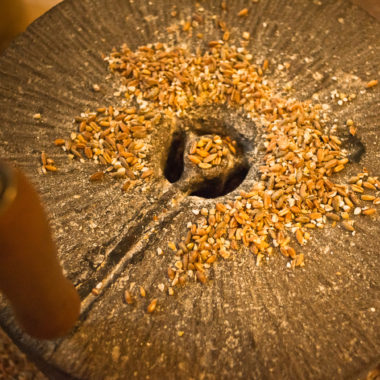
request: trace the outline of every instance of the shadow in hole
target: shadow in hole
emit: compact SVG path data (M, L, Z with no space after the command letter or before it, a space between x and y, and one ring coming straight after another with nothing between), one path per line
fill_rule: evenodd
M184 160L185 138L185 133L182 131L178 131L173 134L171 144L166 162L164 172L165 177L170 183L174 183L178 181L181 177L184 169Z
M225 195L231 192L237 188L244 180L248 174L249 168L247 165L243 165L236 168L229 174L227 178L220 177L209 180L205 180L204 182L200 184L197 190L190 194L192 196L196 196L210 199Z

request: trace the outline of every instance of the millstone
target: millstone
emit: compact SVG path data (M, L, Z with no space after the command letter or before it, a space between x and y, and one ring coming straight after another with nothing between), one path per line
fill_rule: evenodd
M168 27L191 16L202 7L204 13L222 17L231 28L231 40L250 32L250 46L255 61L270 61L268 77L281 86L291 79L294 98L301 100L311 99L317 94L320 102L330 104L337 124L343 124L352 116L359 127L357 138L346 143L353 158L340 177L346 179L365 168L375 176L380 174L378 105L379 85L367 91L364 84L379 77L380 37L379 22L348 1L261 0L257 3L245 1L228 2L228 13L222 10L220 1L177 1L175 17L171 15L173 2L165 0L147 2L128 0L66 0L32 24L0 58L0 108L2 117L0 133L0 155L25 171L41 194L58 245L59 257L68 277L76 285L82 300L82 316L69 336L55 341L35 341L19 329L5 299L1 301L0 324L17 344L53 379L123 379L127 378L176 379L208 379L253 378L290 379L361 378L380 361L379 296L379 248L380 225L376 219L360 217L354 236L340 227L312 231L312 238L302 250L305 256L305 268L287 269L285 258L276 252L267 265L257 266L253 253L237 252L231 260L220 260L211 267L208 283L193 282L178 288L171 297L157 286L167 282L167 268L172 259L168 243L179 239L187 230L187 223L194 220L194 211L225 201L250 188L258 176L261 136L259 127L242 113L223 107L200 107L184 118L163 121L152 134L152 153L149 158L155 177L125 192L121 190L122 182L108 177L102 182L89 182L90 175L99 169L92 161L69 160L66 153L53 145L55 138L69 136L74 129L73 119L86 110L115 104L115 78L111 78L102 56L125 43L132 49L157 41L174 44L178 43L178 34L167 33ZM181 164L183 153L200 135L208 136L216 133L237 140L237 157L208 176L203 171L193 169L186 160ZM199 39L194 32L191 38L194 50L222 37L215 22L203 31L208 38ZM137 297L134 305L125 304L124 293L133 283L146 289L146 297ZM41 150L54 159L60 171L43 175L40 171ZM341 106L330 98L335 89L347 93L357 93L356 99ZM159 299L154 313L147 313L147 307L154 297ZM248 17L237 17L238 12L247 6ZM278 66L284 62L291 63L286 73ZM101 91L92 90L95 83ZM156 254L161 247L165 254ZM32 118L39 112L41 119Z

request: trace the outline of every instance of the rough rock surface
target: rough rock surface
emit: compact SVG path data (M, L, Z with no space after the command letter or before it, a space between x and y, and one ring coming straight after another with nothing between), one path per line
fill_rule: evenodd
M284 259L277 254L267 265L257 267L253 256L242 252L229 261L219 261L214 267L210 283L185 286L169 298L156 287L164 281L170 253L167 243L178 238L194 215L192 211L210 205L215 200L189 196L179 186L170 184L163 175L163 157L168 153L170 128L164 126L154 134L152 160L155 164L156 179L123 195L118 180L90 184L88 178L96 169L94 164L72 161L52 144L55 138L70 134L73 129L72 119L84 110L113 103L114 81L107 79L107 68L101 56L125 42L132 48L151 42L167 40L166 27L194 12L195 2L177 1L177 18L171 17L172 2L67 0L36 21L0 58L0 107L2 118L0 133L0 154L24 170L39 190L46 206L57 241L60 259L68 276L78 288L83 301L81 318L70 336L53 342L36 342L19 330L5 301L1 302L0 324L18 345L55 379L190 378L218 379L225 378L339 378L343 379L360 377L380 361L378 249L380 230L379 222L361 216L355 237L341 228L318 230L304 250L307 266L296 271L286 268ZM348 177L365 167L375 176L380 170L378 105L379 86L367 91L364 83L378 77L380 25L356 6L346 1L261 1L257 3L235 0L224 17L237 30L250 32L253 54L259 59L268 58L272 63L271 76L280 86L291 80L295 98L303 100L318 96L320 102L329 104L339 124L353 116L360 127L358 134L366 149L359 163L352 163L341 176ZM147 295L132 306L124 304L123 293L132 283L145 287ZM39 157L42 150L55 159L60 171L50 176L39 173ZM357 99L341 106L331 100L330 93L336 90L357 93ZM252 168L239 188L223 198L230 199L242 189L248 189L256 177L255 163L249 158ZM221 14L220 1L200 2L206 12ZM240 115L222 113L219 118L240 125ZM158 298L158 307L152 315L145 312L152 298ZM236 18L238 11L246 6L250 9L249 18ZM209 39L221 38L212 27L205 33ZM103 285L97 296L90 291L101 281ZM292 62L285 74L278 64ZM248 136L256 126L252 124L245 132ZM157 255L157 247L163 248L165 254ZM193 36L194 45L204 43ZM102 91L92 91L96 82ZM40 121L33 118L35 113L41 113Z

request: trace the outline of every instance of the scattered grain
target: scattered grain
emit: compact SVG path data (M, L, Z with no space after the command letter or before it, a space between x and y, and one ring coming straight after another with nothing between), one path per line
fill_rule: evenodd
M242 35L243 39L248 40L250 39L250 33L248 32L243 32Z
M378 85L378 80L372 80L368 82L367 81L366 88L371 88Z
M49 171L54 172L56 172L58 170L56 166L52 165L44 165L44 168Z
M54 142L55 145L58 146L63 146L65 144L65 140L63 139L56 139Z
M103 179L104 177L104 172L97 172L93 174L89 177L90 181L94 182L95 181L99 181Z
M376 197L372 195L363 194L361 197L362 200L365 201L372 201L376 199Z
M355 230L352 224L352 221L346 221L346 220L342 222L342 226L348 231L352 232L355 231Z
M236 250L246 249L256 256L256 264L265 262L264 257L272 254L275 246L291 261L292 268L302 266L305 258L291 247L291 236L295 232L298 243L303 245L311 238L307 230L324 227L327 218L334 223L341 222L343 227L350 232L355 231L350 217L359 207L364 215L371 215L375 209L361 209L357 193L361 194L361 198L379 205L379 198L364 194L365 189L380 190L380 183L368 178L364 171L349 180L349 185L334 183L333 176L345 169L348 159L335 128L330 128L324 117L324 111L320 105L280 96L264 75L270 64L265 58L261 66L251 62L253 54L245 48L229 46L230 32L224 22L218 22L223 34L222 40L207 41L209 48L202 53L195 54L183 47L152 44L133 50L126 46L112 52L107 59L110 71L119 74L125 86L122 92L126 103L123 107L100 107L94 112L87 111L77 118L77 129L67 140L57 139L55 145L60 146L77 159L86 158L106 167L105 172L116 178L128 177L130 181L148 181L155 174L146 162L149 135L165 117L184 116L194 107L206 105L222 105L242 112L260 125L265 153L258 166L259 178L252 186L235 199L223 203L219 202L192 215L197 221L191 224L179 244L168 242L172 258L168 271L170 286L167 293L174 294L173 287L191 281L207 282L208 269L219 259L229 259ZM198 137L185 154L189 163L205 170L227 163L229 158L237 154L238 144L229 137L211 134ZM183 30L190 33L197 25L187 20L181 25ZM353 121L349 118L346 123L352 135L357 133ZM240 18L248 15L248 7L237 13ZM249 32L244 32L243 39L250 39ZM228 4L222 0L221 5L225 11Z
M147 311L149 313L153 313L155 310L157 305L158 299L156 298L157 299L153 299L149 305L148 304Z
M367 209L363 210L362 209L362 213L365 215L372 215L376 213L376 209L372 208Z
M238 16L241 17L247 16L248 14L248 8L245 8L243 9L238 12Z
M128 290L125 290L124 295L124 297L125 301L129 304L133 304L135 301L131 294Z

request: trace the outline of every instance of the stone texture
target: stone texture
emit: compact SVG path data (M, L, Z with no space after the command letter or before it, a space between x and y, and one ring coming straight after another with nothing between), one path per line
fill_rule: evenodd
M0 132L0 154L24 170L39 190L48 211L59 249L59 256L68 276L78 287L83 301L81 318L70 336L53 342L36 342L19 330L5 301L1 302L0 324L18 345L25 351L54 379L193 378L215 379L242 378L300 379L359 378L380 361L378 252L380 224L362 217L354 238L340 228L316 232L305 250L306 268L295 271L286 268L284 260L278 255L267 266L257 267L252 255L240 253L231 261L218 262L207 285L188 285L169 298L156 287L164 280L169 260L167 242L177 239L195 209L210 205L213 200L187 196L178 185L172 185L164 178L162 162L169 147L168 134L172 133L171 125L164 125L152 136L156 148L152 157L157 175L150 185L122 195L118 181L90 184L87 177L95 171L94 164L73 162L52 144L55 138L69 135L73 128L72 119L86 109L112 103L113 81L106 81L107 69L101 55L126 42L133 48L146 43L169 39L164 29L174 21L169 12L173 3L167 0L147 2L120 0L67 0L33 23L0 58L0 109L2 117ZM346 177L366 167L376 176L380 169L378 108L379 86L370 91L364 89L365 82L378 77L380 28L378 23L362 10L346 1L325 1L320 5L300 0L290 2L283 0L249 3L249 17L242 20L235 16L248 2L240 0L231 4L225 21L237 30L250 32L255 60L267 58L272 62L271 76L281 85L291 80L296 98L307 99L318 93L321 102L331 103L330 92L335 89L358 93L357 99L343 107L331 105L340 124L352 115L360 126L359 135L366 149L359 163L352 163L342 175ZM145 287L148 296L132 307L123 302L123 292L132 282ZM39 175L39 154L43 150L55 159L60 171L53 175ZM194 2L179 0L176 5L181 18L194 12ZM249 154L251 170L239 189L247 189L255 179L254 152ZM207 11L220 14L219 0L201 3ZM148 315L145 310L151 298L159 298L155 314ZM291 61L289 72L285 76L277 64ZM97 297L90 292L101 280L104 288ZM240 116L231 114L231 123L239 126ZM257 127L250 125L242 133L248 135ZM156 247L163 247L165 255L157 256ZM219 35L212 29L206 33L211 38ZM34 113L42 113L40 122L33 119ZM94 83L100 86L101 92L91 90ZM224 196L229 200L235 193Z

